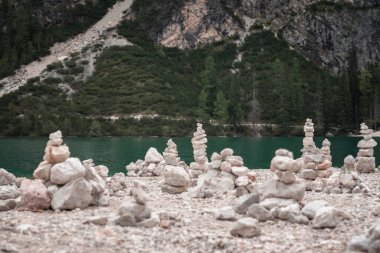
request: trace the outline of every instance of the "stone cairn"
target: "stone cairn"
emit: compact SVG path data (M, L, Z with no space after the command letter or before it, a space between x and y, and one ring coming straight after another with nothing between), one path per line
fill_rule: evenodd
M72 210L78 208L82 209L92 205L108 205L107 195L104 195L105 189L105 182L92 165L91 161L86 161L84 164L77 158L70 157L69 146L63 145L62 132L58 131L50 135L42 161L32 175L38 180L23 180L20 187L21 197L20 208L30 210L41 210L51 208L55 210Z
M232 149L226 148L219 153L213 153L211 157L211 161L208 165L207 172L198 178L197 186L192 191L191 196L197 198L205 198L210 197L216 194L223 194L228 193L237 196L241 196L249 193L253 191L256 178L256 173L245 167L242 157L234 155Z
M167 143L167 147L165 149L163 153L163 157L165 162L165 166L168 165L183 167L186 171L189 171L188 167L184 161L181 161L180 157L178 155L177 145L174 143L172 139L169 139Z
M352 253L356 252L375 253L380 252L380 221L377 221L370 229L367 234L367 235L354 236L348 244L347 253Z
M239 203L235 208L236 213L249 216L249 222L255 231L258 231L256 221L264 221L278 219L285 220L292 223L305 224L309 224L311 219L313 228L318 228L335 227L344 216L337 209L327 206L326 202L322 200L313 201L303 206L303 199L305 192L305 185L297 180L296 173L301 165L298 161L293 159L293 154L287 150L283 149L276 150L275 157L271 160L270 170L276 174L277 178L258 185L253 192L238 199ZM232 228L230 233L235 236L241 236L246 237L244 227L240 219ZM251 233L247 237L251 237L253 233Z
M18 187L21 185L18 183L16 178L13 174L9 172L4 169L0 169L0 212L5 211L7 211L15 208L20 200L19 195L20 197L20 191Z
M302 158L304 165L300 174L301 178L305 179L306 187L307 190L311 190L315 188L320 188L321 183L319 179L318 182L312 182L318 178L328 178L332 173L332 159L330 151L331 144L326 138L323 142L322 150L318 149L315 144L313 140L314 132L314 125L311 119L307 119L304 127L305 136L303 140L303 149L300 151L303 153Z
M351 155L347 156L344 160L344 165L342 169L343 170L345 171L343 172L355 171L355 158Z
M323 191L326 193L332 193L336 194L347 193L369 193L369 188L365 184L362 178L358 174L357 172L353 171L348 171L344 169L340 169L342 170L334 172L328 179L323 179Z
M196 178L207 170L208 164L207 151L206 153L207 145L207 137L206 132L202 129L203 125L199 123L197 123L197 130L194 134L193 132L193 137L191 141L192 142L194 158L195 162L190 163L190 174L192 178Z
M369 129L367 125L365 123L361 123L360 128L360 132L363 136L363 139L359 142L357 146L359 149L359 151L356 158L356 170L360 173L370 173L375 171L375 157L373 157L374 151L374 146L375 148L377 146L377 142L372 138L372 133L373 133L372 129Z
M147 152L145 156L144 161L142 160L138 160L135 162L131 162L128 166L127 164L126 169L128 172L128 176L135 177L142 177L161 176L163 173L165 165L165 161L162 155L158 152L156 148L151 147Z

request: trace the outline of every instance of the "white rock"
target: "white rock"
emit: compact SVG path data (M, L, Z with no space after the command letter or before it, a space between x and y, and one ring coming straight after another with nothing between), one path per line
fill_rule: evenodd
M59 130L55 132L50 134L49 137L50 140L58 139L62 139L62 132Z
M241 237L246 237L248 238L256 236L260 234L260 230L258 222L258 220L253 218L247 217L246 218L242 218L237 221L234 225L230 231L231 235Z
M86 173L86 170L79 159L77 158L69 158L64 162L55 164L51 169L50 181L55 184L60 185L66 184L72 180L79 178L84 177Z
M264 221L271 220L274 218L271 213L271 212L261 205L259 204L252 204L248 209L248 216L258 219L260 221Z
M332 228L336 227L340 220L338 211L333 207L322 207L317 210L313 221L313 228Z
M232 156L233 154L233 150L230 148L225 148L227 149L223 149L220 153L220 154L223 159L228 156Z
M227 207L220 208L217 213L217 217L215 217L219 220L236 220L236 215L235 211L231 206L227 206Z
M0 186L5 185L15 184L16 182L16 178L13 174L9 172L4 169L0 169Z
M248 185L250 182L247 176L241 176L239 177L235 180L235 182L236 186L240 187L244 187Z
M322 208L327 206L328 204L326 201L322 200L315 200L306 204L302 209L302 213L310 219L314 219L315 216L317 211Z
M52 169L52 164L46 161L44 161L40 163L36 169L33 174L33 177L39 179L46 181L49 181L50 177L51 167Z
M234 175L239 176L243 176L250 171L247 167L243 166L239 167L233 166L232 168L231 166L231 171Z
M147 152L144 159L146 163L158 163L164 160L163 156L158 152L156 148L152 148L152 146Z
M168 164L165 168L164 176L165 178L165 183L172 186L181 187L187 187L191 185L191 180L188 174L185 170L185 169L181 167L177 167L169 165Z

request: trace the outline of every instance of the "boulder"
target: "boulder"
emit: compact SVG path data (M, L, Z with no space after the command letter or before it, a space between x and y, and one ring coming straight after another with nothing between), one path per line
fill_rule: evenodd
M145 162L150 163L158 163L164 160L163 156L158 152L156 148L154 148L150 147L145 156Z
M47 189L41 180L29 180L27 179L22 181L20 189L21 196L21 200L20 207L23 209L34 211L40 210L44 210L50 208L50 205L51 199L49 196Z
M50 181L55 184L59 185L63 185L75 179L79 178L84 177L86 173L86 169L78 158L68 158L65 162L56 164L51 168Z
M9 172L4 169L1 168L0 171L0 186L14 184L16 184L16 178L13 174Z
M43 180L44 181L49 181L50 177L51 170L52 166L52 164L46 161L44 161L40 163L34 172L33 175L34 178Z
M74 179L54 193L51 205L54 210L72 210L76 208L83 209L87 207L93 202L92 191L92 187L90 183L82 177L80 178Z
M184 168L168 165L165 168L164 176L165 178L165 183L172 186L179 187L187 187L191 185L191 180L188 174Z
M0 200L15 199L19 197L20 196L20 192L16 185L12 184L14 185L6 185L0 186Z
M253 218L247 217L246 218L242 218L237 221L234 225L230 231L230 234L233 236L250 238L256 236L260 234L260 230L258 220Z
M340 220L339 216L339 212L333 207L324 207L320 208L316 211L315 216L313 220L313 228L332 228L336 227Z

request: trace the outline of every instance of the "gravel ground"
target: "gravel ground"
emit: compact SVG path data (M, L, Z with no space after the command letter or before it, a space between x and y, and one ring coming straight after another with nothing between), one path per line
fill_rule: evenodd
M324 199L332 206L342 209L350 215L352 219L343 221L334 229L314 229L309 225L299 225L277 220L260 223L261 229L261 235L250 239L232 237L228 232L234 221L220 221L215 219L214 210L221 207L236 204L236 198L232 196L204 199L191 199L186 192L178 196L162 193L159 187L160 178L139 178L147 184L151 200L150 205L154 212L167 211L173 219L174 223L171 228L165 229L158 227L151 228L125 227L114 225L99 226L92 224L82 224L86 219L95 216L114 217L120 203L125 200L132 200L131 196L112 197L110 207L92 207L85 210L76 210L68 212L56 212L52 211L38 212L23 212L14 210L0 213L0 252L143 252L282 252L324 252L344 252L348 242L352 236L364 234L377 219L370 211L379 203L377 184L380 179L380 174L361 175L372 190L370 195L356 194L328 194L307 192L305 202L318 199ZM266 181L275 176L268 171L258 171L259 181ZM130 186L135 178L128 178Z

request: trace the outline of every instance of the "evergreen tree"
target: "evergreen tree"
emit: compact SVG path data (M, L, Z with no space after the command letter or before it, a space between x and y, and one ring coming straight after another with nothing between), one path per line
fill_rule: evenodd
M367 116L369 121L370 121L370 125L372 128L373 116L373 108L374 98L375 88L372 82L372 76L368 70L363 70L360 75L359 80L359 89L361 93L361 99L360 97L361 107L360 106L361 110Z
M198 99L198 106L196 111L197 117L199 117L201 120L206 121L209 119L209 115L207 111L207 110L208 93L205 88L203 88L200 93Z
M216 100L214 103L214 112L213 114L215 118L216 119L221 123L226 123L228 119L228 101L226 100L224 95L222 91L218 91L217 95L216 96Z

